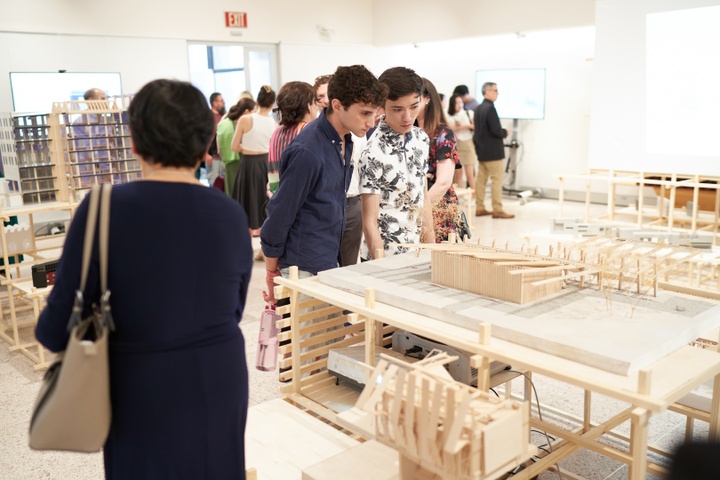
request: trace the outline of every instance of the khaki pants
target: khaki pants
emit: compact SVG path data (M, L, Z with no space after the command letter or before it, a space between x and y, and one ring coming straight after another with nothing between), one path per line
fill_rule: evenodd
M480 210L484 209L485 192L488 179L489 177L491 181L491 190L492 212L503 212L502 199L503 159L490 161L478 161L478 170L476 178L475 190L476 202L476 208Z

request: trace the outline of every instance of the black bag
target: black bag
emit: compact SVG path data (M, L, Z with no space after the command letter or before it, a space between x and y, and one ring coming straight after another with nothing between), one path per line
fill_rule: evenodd
M456 216L456 233L459 240L463 241L466 236L469 240L471 237L471 233L469 224L466 217L465 212L461 210Z

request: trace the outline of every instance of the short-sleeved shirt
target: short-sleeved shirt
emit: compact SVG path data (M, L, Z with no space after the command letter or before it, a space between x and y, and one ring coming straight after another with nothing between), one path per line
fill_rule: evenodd
M422 225L425 177L429 147L429 138L422 129L415 127L406 134L397 133L388 126L383 119L369 140L359 159L358 165L360 176L360 194L378 194L380 203L378 224L386 255L406 252L406 248L389 245L391 243L420 243L420 229ZM365 239L361 249L361 258L370 260L370 254Z
M437 163L448 158L457 166L460 162L457 148L456 135L446 124L439 124L435 132L434 137L430 144L428 160L428 172L431 176L429 181L433 183L436 181L435 177L437 169ZM450 191L453 189L452 185L449 190Z

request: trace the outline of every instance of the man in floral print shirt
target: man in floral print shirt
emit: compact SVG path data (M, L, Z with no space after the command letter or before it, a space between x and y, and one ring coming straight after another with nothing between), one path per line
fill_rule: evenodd
M403 67L393 67L380 74L379 81L388 87L388 95L384 107L385 115L372 135L358 162L359 168L364 240L361 250L361 260L371 260L378 249L383 249L386 255L406 252L406 248L390 245L394 243L405 243L434 242L431 210L423 208L426 189L425 180L429 147L429 138L421 128L414 126L419 111L423 86L422 79L413 70Z

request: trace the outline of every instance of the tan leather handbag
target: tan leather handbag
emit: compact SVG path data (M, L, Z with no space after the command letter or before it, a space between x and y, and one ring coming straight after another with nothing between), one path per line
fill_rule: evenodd
M108 357L108 335L114 327L109 304L110 293L107 287L109 217L111 185L92 187L84 240L80 289L76 291L76 297L68 327L71 331L66 349L48 369L34 407L30 425L29 440L30 447L37 450L57 450L87 452L95 452L103 448L110 428L111 414ZM83 296L88 273L99 206L101 210L99 232L100 269L102 295L99 309L94 304L92 314L82 319L84 304Z

